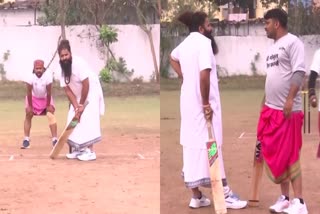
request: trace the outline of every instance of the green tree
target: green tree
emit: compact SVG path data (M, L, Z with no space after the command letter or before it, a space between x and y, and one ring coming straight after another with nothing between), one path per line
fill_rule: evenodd
M160 5L154 0L144 0L146 1L138 0L130 0L131 5L134 6L139 22L139 25L141 29L145 32L147 36L149 41L154 68L154 76L156 81L160 83L160 74L158 66L154 44L153 42L152 27L151 23L148 20L144 12L145 12L147 8L152 8L156 10L156 11L160 11L156 8ZM160 18L160 17L161 16L157 17Z
M312 0L305 1L297 0L292 0L294 1L290 1L290 2L288 10L289 18L288 22L289 21L288 25L289 31L297 35L304 35L319 34L320 32L320 13L319 9L316 5Z
M215 1L211 0L173 0L168 3L167 9L164 13L161 20L163 22L169 22L175 20L176 17L181 13L188 10L195 11L195 10L199 10L207 12L209 18L213 18L214 12L218 9L217 4Z

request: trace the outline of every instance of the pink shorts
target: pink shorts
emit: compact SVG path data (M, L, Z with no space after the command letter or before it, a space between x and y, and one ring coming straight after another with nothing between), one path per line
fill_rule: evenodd
M46 113L47 102L47 98L39 98L32 96L33 111L34 115L45 115ZM28 99L26 95L25 100L25 108L29 107L28 106ZM52 96L51 97L51 101L50 103L53 108L55 108L54 103Z

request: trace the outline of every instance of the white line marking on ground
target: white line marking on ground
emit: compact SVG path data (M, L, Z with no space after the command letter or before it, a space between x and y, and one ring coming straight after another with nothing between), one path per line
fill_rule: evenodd
M241 134L238 138L240 139L244 136L245 132L241 133Z
M256 133L254 132L246 132L246 135L256 135Z
M144 159L146 158L142 155L138 153L137 155L138 155L140 159Z
M19 153L21 154L0 154L0 161L11 161L15 160L16 161L28 159L46 159L50 160L49 154L23 154ZM98 159L113 158L125 158L143 160L154 160L159 158L158 155L150 156L149 155L147 156L140 154L123 154L113 155L109 153L96 153ZM65 158L65 154L59 154L58 157L61 158Z

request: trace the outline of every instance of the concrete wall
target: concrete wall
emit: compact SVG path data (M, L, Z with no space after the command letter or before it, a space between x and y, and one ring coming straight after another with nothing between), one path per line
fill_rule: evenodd
M23 80L24 75L32 71L33 64L34 59L41 58L48 64L56 50L58 38L60 35L60 26L50 26L46 27L38 26L0 26L0 63L3 63L3 53L9 50L10 54L9 59L4 62L4 68L7 73L8 80ZM133 78L142 76L145 81L149 81L154 69L151 52L150 44L147 35L143 32L139 26L133 25L114 25L118 30L118 41L110 46L116 57L123 57L126 61L128 70L134 69ZM97 37L98 33L93 26L69 26L66 30L67 38L70 41L73 55L77 55L86 59L97 74L104 66L106 59L105 55L101 53L97 47ZM152 31L158 66L159 67L160 31L160 24L152 25ZM53 72L56 77L60 71L58 60L58 56L56 56L48 71ZM91 35L91 38L88 37L88 31Z
M265 74L264 64L267 48L274 42L265 36L247 36L243 37L229 36L220 36L215 38L217 43L220 51L216 57L217 63L221 69L222 73L230 75L251 75L254 73L251 67L252 67L251 63L254 63L258 74ZM301 39L305 45L305 60L308 71L313 57L314 52L320 47L320 35L314 35L312 36L305 36L301 37ZM176 77L171 67L169 72L171 77ZM254 57L258 54L259 56L257 62Z

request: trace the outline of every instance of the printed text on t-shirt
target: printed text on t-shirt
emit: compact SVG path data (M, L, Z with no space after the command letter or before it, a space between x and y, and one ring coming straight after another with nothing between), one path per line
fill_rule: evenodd
M278 54L273 54L269 56L267 56L267 61L266 59L267 63L267 68L275 66L278 66L279 65Z

